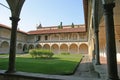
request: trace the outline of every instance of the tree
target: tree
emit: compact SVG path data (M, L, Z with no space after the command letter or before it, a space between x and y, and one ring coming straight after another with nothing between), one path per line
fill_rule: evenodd
M71 27L74 28L74 23L72 23Z

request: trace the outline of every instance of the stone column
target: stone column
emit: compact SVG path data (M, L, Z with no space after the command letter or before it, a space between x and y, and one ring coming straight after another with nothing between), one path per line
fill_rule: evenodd
M99 1L98 0L94 0L94 10L93 15L94 13L93 18L93 24L94 28L95 40L95 47L96 61L96 65L100 65L100 61L99 50L99 33L98 35L99 31L99 26L98 15L99 17L98 13L99 5Z
M15 63L16 49L16 43L17 35L16 37L17 32L17 28L18 22L20 19L17 17L10 17L11 22L12 20L12 25L11 36L10 45L9 58L9 64L8 71L5 73L12 73L16 71L15 68Z
M70 44L68 42L67 47L68 45L68 53L70 53L70 49L69 48L70 48Z
M95 45L94 43L94 48L92 52L92 60L95 60Z
M99 56L100 58L99 53L99 35L98 34L99 30L97 28L96 30L97 26L94 27L96 27L94 33L95 35L95 48L96 60L96 65L100 65L100 59Z
M98 35L99 31L98 21L97 17L94 17L93 21L94 21L93 25L94 23L94 34L95 40L94 38L95 41L94 48L96 59L96 63L94 64L99 65L100 65L100 61L99 50L99 33ZM94 14L94 16L95 16L95 15Z
M115 36L114 27L113 11L114 6L115 8L115 3L110 3L108 4L103 4L104 16L105 21L106 35L106 48L107 60L108 74L108 80L119 80L118 76L117 67L116 52Z

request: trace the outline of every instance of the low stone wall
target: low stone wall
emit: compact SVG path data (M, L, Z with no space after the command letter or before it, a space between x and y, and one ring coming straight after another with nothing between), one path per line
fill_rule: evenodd
M60 79L55 79L43 78L38 78L25 76L21 76L11 75L13 76L9 75L0 75L0 80L58 80Z
M0 75L0 80L37 80L35 79L30 79L17 77L6 76ZM40 80L42 79L37 79Z
M3 73L6 71L0 70L0 80L61 80L56 78L57 77L50 77L50 75L36 74L23 72L18 72L9 74L7 73Z

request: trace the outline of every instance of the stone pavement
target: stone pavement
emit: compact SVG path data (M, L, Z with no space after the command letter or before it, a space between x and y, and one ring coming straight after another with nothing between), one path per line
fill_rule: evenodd
M107 67L106 63L107 63L105 58L104 57L100 57L100 61L101 65L95 65L95 61L93 61L94 66L95 70L95 71L99 72L101 79L104 80L107 78Z
M75 76L79 77L77 76L84 78L89 78L91 79L89 80L93 80L90 78L93 78L93 79L96 78L96 80L99 80L97 79L102 80L106 80L107 78L107 62L105 57L100 56L100 61L101 65L95 65L95 61L91 62L89 59L88 55L85 55L77 70L74 75ZM120 79L120 62L117 62L118 70L118 75Z
M107 63L106 58L101 56L100 59L100 61L101 65L95 65L94 63L96 62L93 62L94 66L96 72L97 71L99 73L102 80L106 80L107 78ZM118 70L118 75L120 79L120 62L117 62Z
M100 78L100 77L99 73L96 72L93 65L88 56L89 55L84 55L84 56L80 64L79 65L79 66L76 71L74 75L75 76L87 78Z

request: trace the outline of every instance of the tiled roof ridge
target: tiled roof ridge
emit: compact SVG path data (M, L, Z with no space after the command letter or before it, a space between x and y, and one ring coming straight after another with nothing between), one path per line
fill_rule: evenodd
M41 30L37 30L29 31L28 34L40 34L53 33L60 33L73 32L85 32L86 31L85 27L80 27L78 28L69 28L57 29L51 29Z
M26 32L19 30L16 31L26 34L46 34L59 33L64 33L77 32L86 32L86 27L84 25L80 25L78 26L83 26L85 27L78 27L74 28L70 27L72 28L68 28L58 29L59 28L53 29L44 29L44 27L41 31L41 29L29 31L30 32ZM3 24L0 24L0 28L1 27L11 30L12 29L8 26ZM70 26L70 25L69 24L69 26Z
M0 28L1 27L11 30L11 27L8 26L3 24L0 24ZM17 30L17 31L22 33L26 34L28 33L20 30Z
M45 26L41 28L48 28L55 27L55 28L59 25L55 25L51 26ZM77 25L81 26L84 26L86 24L74 24L74 26L79 26ZM68 27L72 25L70 25L61 25L64 27Z

